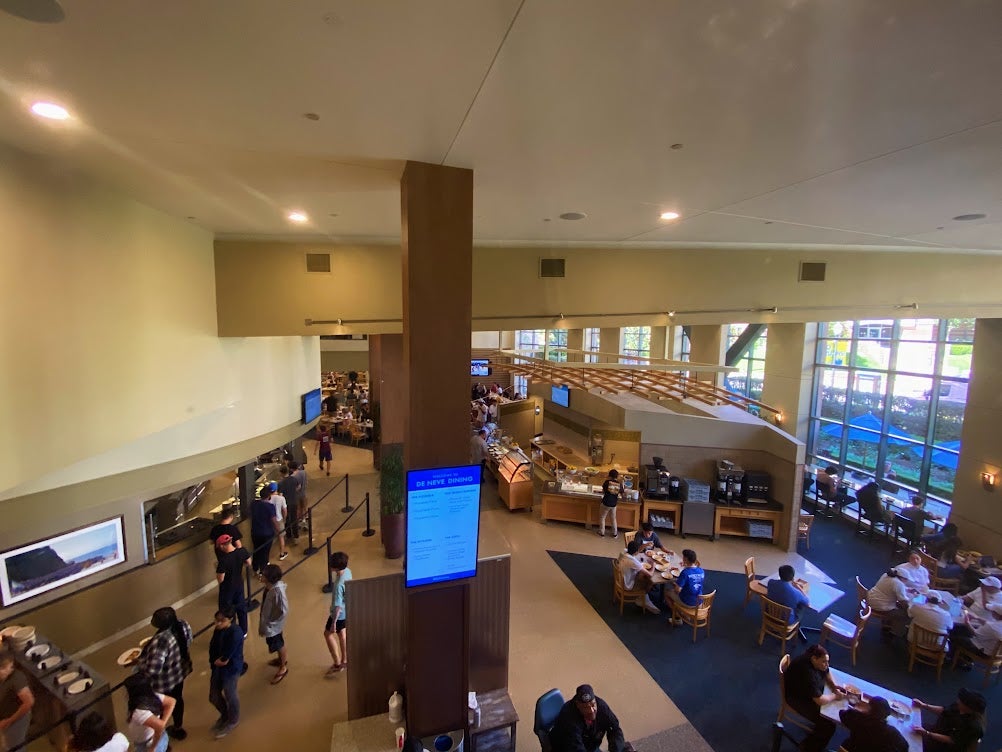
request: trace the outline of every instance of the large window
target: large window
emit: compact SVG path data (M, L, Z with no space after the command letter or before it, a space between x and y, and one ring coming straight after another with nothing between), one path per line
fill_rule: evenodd
M600 352L600 328L586 328L583 332L583 345L582 349L590 353L596 353ZM598 354L586 354L584 360L590 363L598 362Z
M729 390L757 400L761 398L764 381L765 363L767 340L767 329L762 329L760 333L754 338L741 358L734 365L738 370L726 374L725 381L725 386ZM727 346L728 350L741 336L749 324L744 323L728 324L727 331Z
M568 333L566 329L557 329L555 330L547 330L546 335L547 347L546 358L552 361L563 362L567 362L567 351Z
M544 352L546 340L546 329L537 329L535 330L516 330L515 334L516 346L517 351L527 351L520 354L541 359L544 357Z
M651 327L647 326L640 327L625 327L621 329L621 344L620 353L625 356L632 356L623 359L626 363L639 362L633 358L649 358L651 350Z
M816 463L838 465L857 481L877 480L886 491L904 500L915 491L928 495L930 511L947 515L954 488L973 347L974 319L890 319L880 320L827 322L819 324L809 449Z

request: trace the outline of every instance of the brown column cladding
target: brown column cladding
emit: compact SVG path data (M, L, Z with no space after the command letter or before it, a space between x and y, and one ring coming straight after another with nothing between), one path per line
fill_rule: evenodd
M407 388L404 430L405 468L412 469L468 465L470 432L469 411L472 287L472 171L408 161L401 180L403 296L403 358ZM469 688L469 588L463 584L409 593L406 680L409 733L420 737L466 727L466 694Z

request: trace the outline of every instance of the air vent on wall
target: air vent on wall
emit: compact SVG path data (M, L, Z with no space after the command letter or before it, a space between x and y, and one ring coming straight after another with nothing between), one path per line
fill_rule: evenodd
M812 281L821 282L825 281L826 275L826 262L800 262L799 281Z
M330 273L331 269L331 259L329 253L306 253L306 264L307 272Z
M565 277L565 259L539 258L539 277L544 278L561 278Z

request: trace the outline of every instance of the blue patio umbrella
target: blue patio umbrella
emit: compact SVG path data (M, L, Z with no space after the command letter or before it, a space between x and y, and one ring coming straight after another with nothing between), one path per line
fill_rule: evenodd
M870 412L850 420L848 437L850 441L860 441L875 444L879 442L882 429L882 421ZM890 425L887 432L888 436L887 445L914 445L915 438ZM841 438L843 430L843 424L830 424L821 429L821 433L834 438Z
M958 465L959 456L955 451L959 453L961 442L957 440L940 443L937 448L933 450L931 457L932 463L949 469L956 470ZM925 447L912 447L913 451L921 457Z

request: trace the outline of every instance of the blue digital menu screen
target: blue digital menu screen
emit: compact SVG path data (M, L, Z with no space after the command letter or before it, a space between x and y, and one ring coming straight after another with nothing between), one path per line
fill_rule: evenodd
M478 548L480 509L480 465L416 470L407 472L407 539L405 577L407 587L416 587L476 576Z

